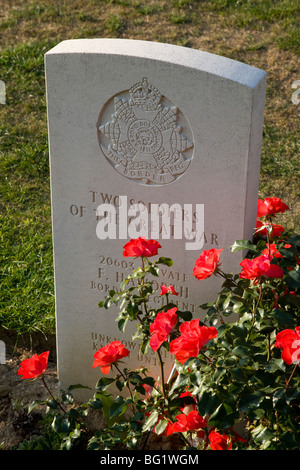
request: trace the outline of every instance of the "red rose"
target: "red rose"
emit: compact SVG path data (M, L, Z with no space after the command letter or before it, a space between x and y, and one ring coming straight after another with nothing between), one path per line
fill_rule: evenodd
M191 357L197 357L201 349L207 342L216 337L218 333L216 328L212 327L202 326L199 325L199 319L195 319L184 323L180 326L179 330L181 334L178 338L174 339L170 344L170 353L175 356L178 361L183 364Z
M23 375L22 379L31 379L36 378L42 375L46 371L48 360L49 354L49 350L39 355L35 354L31 358L23 360L20 365L19 372L18 370L18 375Z
M108 374L110 370L112 364L124 357L127 357L130 353L120 341L114 341L109 344L101 348L96 352L94 356L93 356L95 360L92 367L94 368L100 366L101 370L104 374Z
M193 275L199 280L205 279L210 277L215 271L218 266L220 259L220 254L222 249L216 250L218 249L211 249L209 250L204 250L196 261L193 270Z
M300 327L295 327L295 331L290 329L283 330L277 334L276 338L276 342L274 346L280 349L282 349L281 358L289 365L293 363L300 363Z
M257 220L256 229L257 232L262 235L267 236L268 232L267 228L270 226L271 226L272 230L270 234L270 236L275 237L277 237L281 235L284 230L285 230L283 226L269 223L262 223L261 221Z
M232 446L231 438L224 433L221 435L220 433L213 430L214 431L211 431L208 437L209 438L211 450L230 450Z
M162 246L155 240L148 240L144 237L140 237L136 239L132 239L124 245L124 249L123 254L124 257L137 257L141 256L146 257L151 257L157 255L158 249Z
M178 307L174 307L166 312L164 311L158 313L154 321L150 326L150 335L151 333L150 341L150 345L153 350L157 351L158 349L164 341L167 341L168 337L178 321L176 312Z
M260 199L258 200L257 211L257 217L270 216L272 216L276 214L276 213L280 213L284 212L290 208L284 203L282 201L280 198L272 197L270 198L265 198L264 200Z
M175 291L175 290L173 286L171 285L167 287L167 286L163 284L161 287L161 290L160 295L170 294L177 295L179 294Z
M273 278L282 278L284 273L282 269L277 265L271 265L272 256L261 255L253 259L245 259L239 264L243 268L239 276L240 278L253 279L258 279L262 277Z
M207 426L207 420L200 415L197 410L194 410L187 414L187 415L183 413L175 417L177 421L170 426L168 430L168 435L178 432L196 431L203 428Z
M262 255L268 256L269 255L273 256L277 258L283 258L283 255L282 255L278 252L276 244L272 243L271 245L267 244L267 248L262 251ZM290 248L291 246L290 244L286 244L285 243L284 248Z

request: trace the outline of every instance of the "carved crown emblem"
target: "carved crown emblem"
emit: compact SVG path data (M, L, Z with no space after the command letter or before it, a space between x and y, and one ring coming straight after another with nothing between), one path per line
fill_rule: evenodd
M161 95L159 91L151 84L149 82L147 78L143 78L141 81L134 85L130 88L129 92L131 99L131 103L135 106L143 108L152 109L156 109L161 99Z
M150 83L148 78L144 78L125 92L121 92L110 99L100 112L97 127L99 145L105 157L118 173L141 184L152 185L163 185L174 181L186 171L193 157L193 149L192 132L182 112L160 93L158 89ZM101 116L110 116L108 121Z

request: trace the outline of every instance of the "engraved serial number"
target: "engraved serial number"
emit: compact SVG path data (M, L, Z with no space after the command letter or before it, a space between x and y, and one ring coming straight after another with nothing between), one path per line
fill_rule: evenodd
M106 257L105 255L99 255L99 264L103 264L109 266L122 267L120 268L127 269L134 269L134 267L135 267L133 262L128 260L120 260L116 258L114 259L110 257Z

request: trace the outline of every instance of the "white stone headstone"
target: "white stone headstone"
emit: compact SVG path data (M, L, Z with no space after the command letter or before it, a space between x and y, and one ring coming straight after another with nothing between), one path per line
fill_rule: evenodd
M122 257L124 243L141 235L158 240L162 246L158 256L172 257L174 264L170 269L163 266L157 287L162 283L174 285L180 296L172 298L181 310L191 310L195 317L204 318L199 305L215 298L221 284L216 277L201 281L196 280L192 274L195 262L203 249L224 248L221 257L223 271L238 272L241 253L232 254L228 248L237 239L252 238L256 219L266 79L266 72L248 65L205 52L167 44L121 39L82 39L63 41L45 55L50 154L55 277L58 371L62 388L79 383L93 387L101 374L100 369L92 369L93 356L97 349L115 339L123 341L130 351L130 359L124 360L130 368L149 366L155 375L159 373L155 353L142 357L138 352L138 345L130 339L135 326L129 323L124 334L118 330L116 319L119 309L98 309L98 302L140 263L134 259ZM155 203L164 209L165 218L159 228L155 224ZM99 217L104 210L117 217L105 226ZM188 240L188 233L192 220L198 239ZM176 209L171 229L166 216L169 209ZM165 357L167 371L171 370L172 360ZM129 206L139 203L139 212ZM135 227L138 216L145 220ZM154 301L161 305L158 295Z

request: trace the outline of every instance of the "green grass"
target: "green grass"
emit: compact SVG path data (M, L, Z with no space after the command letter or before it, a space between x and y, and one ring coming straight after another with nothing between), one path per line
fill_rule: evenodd
M52 247L49 184L48 142L47 131L43 55L50 46L42 44L24 44L4 50L0 59L1 76L7 85L7 103L3 106L0 127L1 157L0 161L1 187L0 219L1 287L0 310L0 325L6 328L21 333L38 331L53 332L55 327Z
M44 53L64 39L87 37L119 37L167 42L205 50L230 57L266 70L268 76L260 186L260 197L279 196L292 208L284 216L286 227L299 233L300 211L299 106L292 104L292 82L300 79L299 70L300 40L299 32L300 14L299 2L292 0L143 0L76 0L69 2L54 0L4 0L0 20L1 49L0 60L0 79L6 83L7 102L0 106L0 273L1 278L0 297L0 326L21 333L40 331L45 333L54 332L55 326L49 171L44 69Z

